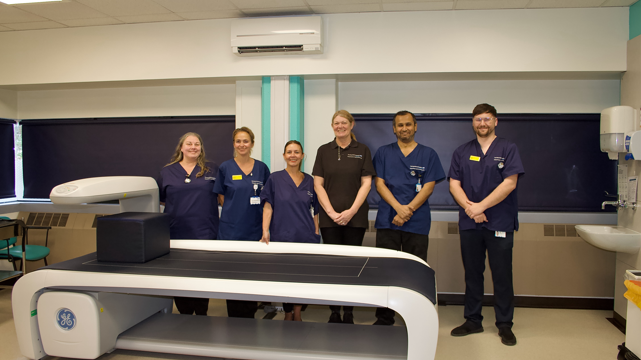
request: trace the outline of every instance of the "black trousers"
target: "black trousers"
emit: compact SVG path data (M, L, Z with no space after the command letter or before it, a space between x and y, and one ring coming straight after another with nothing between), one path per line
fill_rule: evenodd
M494 288L494 307L496 315L496 327L507 327L511 328L513 324L514 303L513 277L512 272L513 232L506 232L504 237L496 237L494 231L482 229L480 230L466 230L460 231L461 254L465 271L465 279L466 283L464 317L468 320L479 323L483 321L482 310L482 299L484 292L484 282L485 258L487 252Z
M200 298L178 297L174 297L174 300L176 307L181 314L186 314L190 315L194 314L199 315L207 315L208 306L209 300L208 298Z
M426 261L427 261L427 252L429 243L429 239L428 235L417 234L393 229L377 229L376 240L376 247L384 248L406 252L414 255ZM394 317L396 312L388 308L377 308L376 315L378 324L387 325L391 325L395 323Z
M322 239L324 244L331 244L348 245L361 246L363 241L364 236L366 229L364 228L353 227L343 226L337 227L324 227L320 228Z
M228 317L247 318L254 318L257 311L258 305L256 301L228 300L226 300L227 306Z
M345 245L362 246L364 236L366 228L351 227L345 226L338 227L324 227L320 228L322 239L324 244L334 244ZM344 306L342 311L349 313L353 312L353 306ZM331 311L340 313L341 306L330 306Z
M294 308L294 306L298 305L302 305L301 304L289 303L283 303L283 310L285 313L289 313L293 312Z

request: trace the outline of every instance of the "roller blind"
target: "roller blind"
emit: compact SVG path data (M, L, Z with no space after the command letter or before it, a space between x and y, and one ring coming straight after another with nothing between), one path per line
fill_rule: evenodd
M604 191L615 194L617 190L616 161L609 160L606 153L600 152L599 139L600 114L499 114L496 134L517 144L525 170L525 175L520 178L518 184L518 201L520 211L531 211L601 212L601 202L605 201ZM418 129L415 138L417 142L433 148L437 153L447 176L454 150L459 146L475 138L472 126L471 114L415 114L418 122ZM393 114L354 114L356 121L354 132L360 142L365 143L374 155L378 147L397 141L392 129ZM445 181L437 184L429 202L432 209L450 210L458 208L449 192L449 183ZM374 189L367 198L371 205L376 207L380 198ZM616 211L610 207L607 211Z
M15 120L0 119L0 198L6 198L15 197L15 159L14 128Z
M233 149L231 136L235 126L235 116L226 116L118 118L30 120L22 120L24 188L24 198L48 198L52 188L62 183L83 178L103 176L150 176L156 178L161 168L168 163L181 136L187 132L195 132L201 134L208 159L219 164L233 156Z

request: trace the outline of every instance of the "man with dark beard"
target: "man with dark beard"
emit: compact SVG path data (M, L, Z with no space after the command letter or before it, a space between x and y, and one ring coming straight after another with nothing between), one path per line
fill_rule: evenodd
M514 297L512 274L512 252L514 231L518 230L517 181L524 172L517 146L507 140L496 136L495 128L498 124L496 109L488 104L478 104L473 111L473 128L477 138L455 149L448 175L451 194L459 205L459 222L461 253L464 267L466 284L464 316L466 320L464 324L452 330L451 336L462 336L483 332L481 309L484 286L485 255L487 251L494 287L494 307L496 315L496 323L502 343L506 345L516 345L516 338L511 329L513 325Z

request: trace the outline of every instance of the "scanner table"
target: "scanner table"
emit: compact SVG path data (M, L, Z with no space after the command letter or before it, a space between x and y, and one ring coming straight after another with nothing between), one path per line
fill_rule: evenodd
M22 354L30 359L39 359L47 355L73 358L94 359L114 349L122 349L244 359L433 359L436 351L438 328L434 271L421 259L407 253L377 248L331 245L231 241L171 240L171 253L146 263L109 263L96 261L95 253L46 267L24 276L15 284L12 296L14 321ZM313 323L180 315L171 313L173 296L335 305L390 307L405 319L405 327Z

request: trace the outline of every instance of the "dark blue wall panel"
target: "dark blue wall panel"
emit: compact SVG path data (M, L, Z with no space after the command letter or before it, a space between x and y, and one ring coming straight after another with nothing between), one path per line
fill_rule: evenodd
M233 157L232 133L235 127L235 116L200 116L194 117L84 119L27 120L21 121L23 138L23 155L25 198L48 198L52 188L62 183L83 178L103 176L146 176L157 177L161 168L168 163L175 150L179 138L186 132L195 132L201 134L208 159L219 164Z
M599 150L599 114L499 114L496 134L512 141L517 145L527 174L520 178L518 187L519 209L525 211L560 211L579 212L588 211L601 212L601 202L605 200L604 191L616 194L616 161L609 160L606 153ZM447 175L454 150L462 144L475 138L472 128L471 114L416 114L418 122L416 141L436 150ZM392 129L393 114L355 114L356 124L354 132L358 139L370 147L373 155L381 145L397 141ZM456 209L457 205L449 193L449 183L445 181L437 185L429 201L432 209ZM371 205L377 204L378 194L372 192L368 198Z

